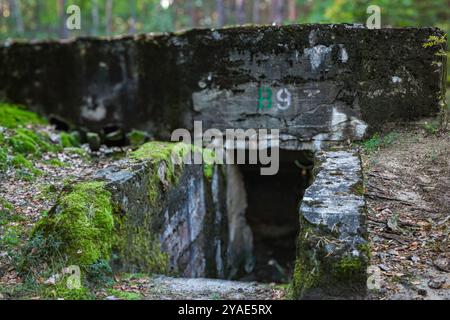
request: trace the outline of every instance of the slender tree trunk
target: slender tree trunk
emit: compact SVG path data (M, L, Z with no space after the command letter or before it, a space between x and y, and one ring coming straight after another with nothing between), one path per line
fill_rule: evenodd
M24 31L23 19L22 16L20 4L20 0L10 0L9 2L12 15L14 19L16 32L18 34L22 34Z
M187 10L191 20L191 27L194 28L199 26L199 17L196 6L195 1L188 1L188 6Z
M66 0L58 0L59 23L59 34L60 38L64 39L68 38L69 32L68 34L68 30L66 26Z
M99 17L99 11L98 0L92 0L92 4L91 13L92 19L91 34L95 36L98 35L99 31L99 24L100 26Z
M129 33L136 33L136 28L137 4L137 0L129 0L130 10L129 30Z
M245 23L245 9L244 0L236 0L235 5L236 15L236 19L237 23L241 25Z
M105 24L106 33L107 35L111 35L112 31L112 18L113 4L113 0L106 0L105 10L105 14L106 18Z
M40 20L42 8L42 4L40 1L36 1L35 5L34 20L34 32L35 36L38 34L41 28L41 22Z
M283 8L284 0L272 0L272 22L274 22L277 24L282 24L283 22Z
M225 22L225 11L224 4L223 0L216 0L217 19L217 25L219 28L224 26Z
M260 23L260 1L258 0L254 0L253 3L253 8L252 13L253 19L252 17L253 23L258 24Z
M291 23L293 23L297 21L297 11L296 0L289 0L289 13L288 18Z

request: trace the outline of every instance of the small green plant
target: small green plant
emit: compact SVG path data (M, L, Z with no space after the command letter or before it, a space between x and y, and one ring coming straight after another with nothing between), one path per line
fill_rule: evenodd
M435 123L436 122L432 122L430 123L426 122L423 126L423 127L428 134L432 135L436 134L439 130L439 124Z
M18 245L20 243L21 239L22 232L18 226L8 226L10 227L5 227L5 228L2 233L2 237L0 237L0 250L7 250Z
M14 205L2 197L0 197L0 209L1 211L3 207L3 210L11 211L14 210Z
M362 144L365 151L369 153L375 151L380 147L382 142L379 134L377 133L376 133L369 139L363 142Z
M433 46L440 45L446 43L446 36L439 36L431 35L433 36L429 36L427 40L423 45L424 48L432 47Z
M27 181L31 181L36 177L41 175L42 173L39 169L35 168L35 167L32 162L28 160L25 156L21 154L17 154L12 158L10 163L13 167L17 169L16 171L16 175L19 179Z
M133 292L123 291L115 289L109 289L108 292L109 295L113 296L122 300L140 300L142 299L142 295L138 293Z
M58 159L54 158L55 159L51 159L43 162L51 166L56 167L66 167L67 165L63 162Z
M87 280L91 285L95 286L110 285L114 282L113 279L113 272L111 267L108 261L103 259L101 259L96 262L86 267L85 270Z
M397 140L398 140L398 133L394 132L392 132L382 137L379 133L375 133L371 138L361 143L364 149L367 153L371 153L378 150L383 147L386 147L392 144Z

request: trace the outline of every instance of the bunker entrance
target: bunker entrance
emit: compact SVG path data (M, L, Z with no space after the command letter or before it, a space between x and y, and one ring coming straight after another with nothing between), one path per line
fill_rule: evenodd
M310 184L312 175L313 155L310 151L280 151L280 165L278 173L272 176L265 176L260 174L260 165L244 165L240 166L241 171L244 181L247 197L246 219L253 233L255 265L253 272L241 280L265 282L285 283L289 281L293 271L296 254L296 245L299 228L299 205L306 189Z

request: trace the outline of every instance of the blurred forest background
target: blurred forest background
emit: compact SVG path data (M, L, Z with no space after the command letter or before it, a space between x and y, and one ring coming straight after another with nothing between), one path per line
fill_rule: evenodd
M450 4L448 0L283 0L78 0L0 0L0 40L11 38L33 39L64 38L75 36L99 36L154 32L165 32L193 28L214 28L239 24L255 24L324 23L365 23L368 16L366 10L369 5L377 5L381 7L382 25L395 27L404 26L436 26L448 31L450 30ZM66 9L71 4L77 4L81 10L81 30L69 30L64 26L67 16Z
M450 29L450 0L283 0L0 0L0 42L9 39L46 39L65 38L77 36L106 36L154 32L169 32L192 28L218 28L231 25L252 24L331 23L365 23L369 15L366 11L369 5L378 5L381 9L381 22L383 27L424 26L434 26L439 27L448 33ZM81 30L67 30L66 21L69 16L66 11L71 4L79 5L81 16Z

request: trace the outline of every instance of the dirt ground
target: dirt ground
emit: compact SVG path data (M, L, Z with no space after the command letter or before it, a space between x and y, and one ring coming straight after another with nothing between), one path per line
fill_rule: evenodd
M375 271L380 273L380 290L371 291L368 298L375 299L450 299L450 241L449 237L450 225L450 137L449 132L429 132L426 121L394 129L386 128L386 132L390 133L380 137L381 145L373 151L373 143L361 153L364 167L368 213L368 230L372 248L372 265Z

